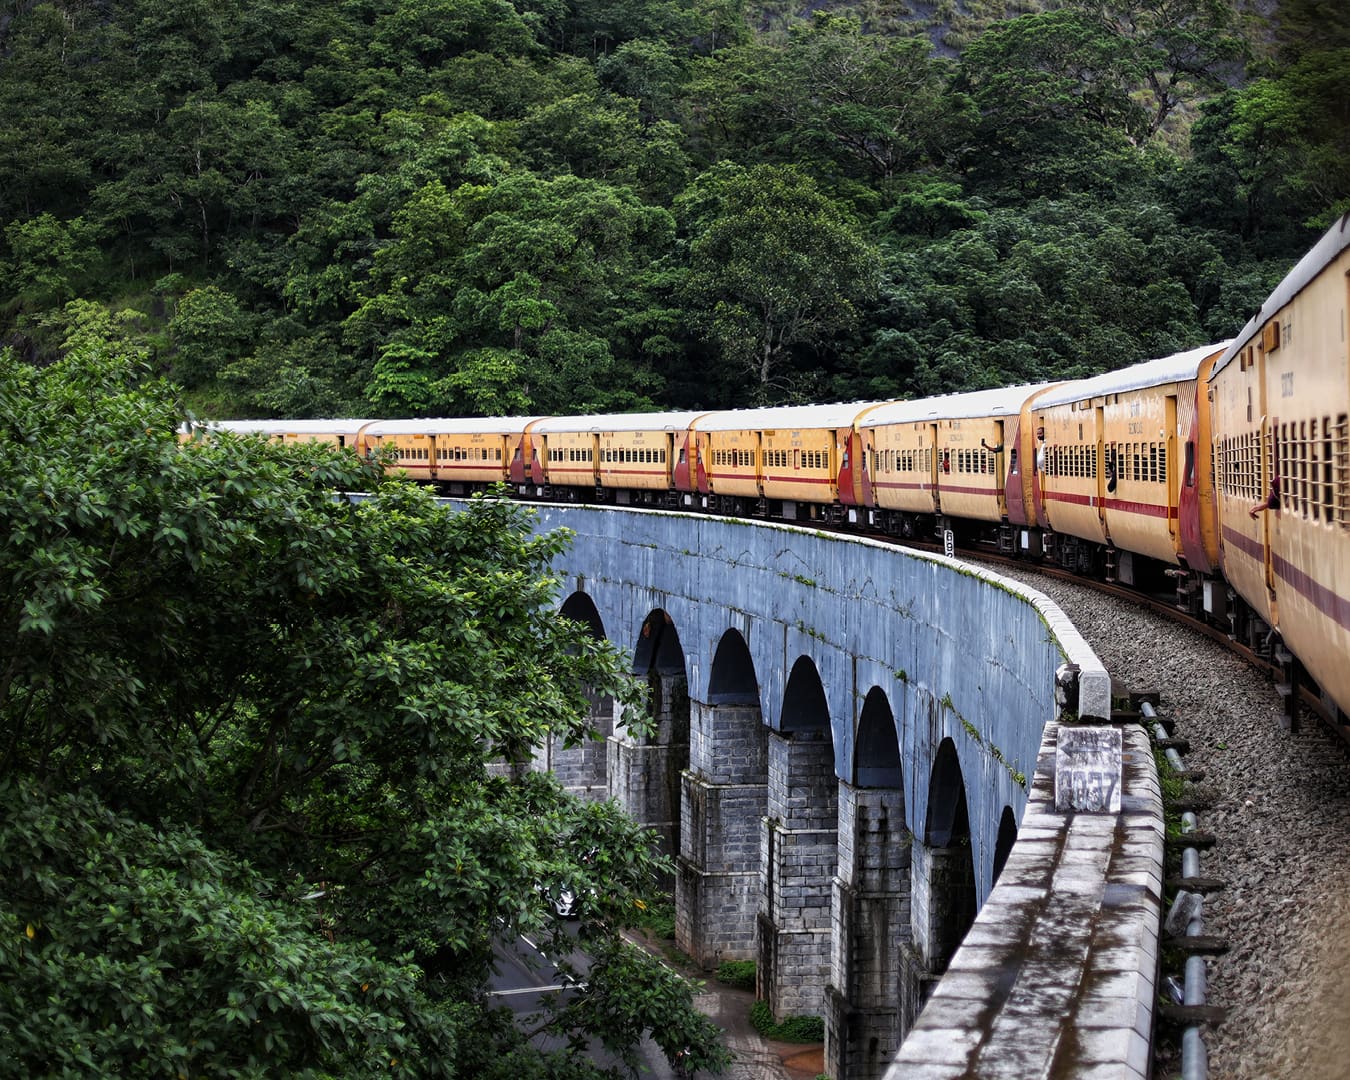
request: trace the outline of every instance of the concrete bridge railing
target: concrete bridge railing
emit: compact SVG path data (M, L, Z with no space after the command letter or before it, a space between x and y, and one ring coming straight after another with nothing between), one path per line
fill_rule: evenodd
M836 1080L870 1077L1146 1077L1162 887L1162 821L1156 774L1143 730L1125 729L1120 809L1094 813L1056 808L1056 753L1063 725L1110 721L1110 679L1093 653L1055 604L1032 590L957 561L816 530L679 513L539 505L538 529L571 529L575 543L556 562L563 611L631 651L634 670L651 685L656 736L637 739L607 702L596 702L596 724L609 734L606 753L543 748L540 760L583 796L614 797L656 831L679 865L674 884L678 944L705 968L730 958L758 960L758 991L779 1017L809 1013L826 1019L826 1071ZM1075 706L1066 710L1056 672L1076 668Z

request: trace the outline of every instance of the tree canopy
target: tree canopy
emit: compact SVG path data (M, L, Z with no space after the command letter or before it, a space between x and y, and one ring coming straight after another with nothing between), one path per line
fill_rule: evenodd
M139 365L77 349L47 369L0 361L0 427L6 434L0 621L5 661L0 687L0 832L4 833L0 1009L23 1022L3 1025L0 1053L28 1076L95 1070L112 1075L600 1076L582 1056L539 1053L481 997L496 940L528 930L562 957L573 947L537 886L556 880L605 884L586 896L587 989L544 1023L579 1047L593 1039L629 1062L644 1031L671 1054L689 1048L709 1066L721 1060L714 1026L692 1010L689 986L617 935L653 897L661 864L647 835L610 804L580 803L545 775L503 778L490 762L523 762L543 737L585 738L590 693L634 694L612 647L559 615L549 561L566 537L530 535L526 511L505 501L481 500L456 515L413 486L385 482L351 451L223 437L180 444L177 408L163 383L141 386ZM624 998L624 1023L612 1022L614 994Z
M725 406L816 397L862 379L892 392L954 391L1007 374L1050 378L1142 360L1185 327L1210 336L1233 333L1250 313L1234 306L1296 258L1350 201L1346 114L1350 35L1342 4L1281 0L1273 13L1220 0L1062 0L901 8L836 0L798 18L774 3L649 0L372 0L368 3L225 0L211 5L46 0L20 5L0 22L0 108L13 120L0 135L0 338L32 361L51 362L98 308L186 390L191 406L217 416L543 412ZM1211 251L1202 280L1169 262L1110 299L1062 289L1056 316L1101 330L1092 349L1052 344L1032 325L1015 341L1008 293L965 287L969 318L938 318L917 338L895 320L895 281L920 282L980 243L995 213L1001 254L1060 219L1086 243L1109 217L1123 254L1159 243ZM820 242L796 244L804 266L801 332L780 333L747 282L715 262L734 228L782 261L770 218L691 222L686 209L726 182L729 168L749 177L787 176L819 201L808 213ZM869 256L852 268L831 223L841 223ZM769 366L742 380L749 341L762 360L767 334ZM1160 313L1165 327L1146 326L1135 312ZM941 287L921 301L942 308ZM821 284L839 284L823 307Z

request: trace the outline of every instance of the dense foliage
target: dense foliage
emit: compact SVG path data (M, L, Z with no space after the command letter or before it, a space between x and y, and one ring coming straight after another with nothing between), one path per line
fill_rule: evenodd
M611 646L559 616L548 567L564 536L531 537L525 509L490 499L452 515L414 486L377 482L373 469L350 452L225 438L180 446L167 387L141 388L139 367L76 350L47 369L0 359L0 426L5 452L0 504L0 958L0 1057L20 1075L574 1077L598 1076L583 1055L539 1052L483 999L494 944L526 931L561 958L576 946L539 891L542 884L571 881L584 895L588 988L541 1022L564 1047L603 1043L624 1063L647 1030L670 1056L687 1050L707 1066L722 1060L713 1025L692 1010L689 986L618 936L652 896L660 868L648 835L611 804L579 803L545 774L506 778L490 762L523 762L548 734L584 738L590 693L632 694ZM375 489L358 504L333 493Z
M926 18L891 0L795 6L742 0L188 0L18 0L0 21L0 336L31 360L49 361L89 333L139 346L209 415L464 414L686 406L950 390L1102 369L1232 334L1320 227L1350 206L1350 18L1338 0L1278 0L1273 9L1227 0L975 0Z

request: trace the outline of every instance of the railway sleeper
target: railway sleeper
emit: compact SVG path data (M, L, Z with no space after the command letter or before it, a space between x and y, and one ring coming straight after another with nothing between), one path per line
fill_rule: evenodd
M1173 838L1168 838L1166 842L1167 846L1179 849L1191 847L1201 850L1208 850L1216 844L1216 837L1212 833L1192 831Z
M1217 936L1197 935L1172 935L1164 938L1162 942L1163 947L1175 949L1188 954L1211 956L1225 955L1231 948L1226 940Z
M1165 883L1167 888L1183 889L1194 893L1207 894L1222 891L1226 888L1226 882L1221 879L1202 876L1193 876L1189 877L1177 876L1168 878Z
M1183 1005L1165 1001L1160 1001L1157 1006L1159 1016L1168 1021L1183 1027L1201 1026L1216 1027L1223 1023L1227 1015L1227 1010L1221 1006L1199 1005Z

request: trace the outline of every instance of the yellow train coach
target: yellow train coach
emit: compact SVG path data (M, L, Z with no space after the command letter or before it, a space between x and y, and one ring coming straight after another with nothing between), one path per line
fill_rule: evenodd
M377 421L364 430L363 439L367 449L392 448L394 459L391 470L417 480L433 482L453 495L468 494L507 480L511 456L531 418L433 418Z
M1258 620L1274 628L1328 697L1350 714L1350 525L1350 355L1347 344L1347 294L1350 278L1350 216L1342 218L1291 271L1216 364L1208 386L1213 418L1217 515L1224 577L1252 608Z
M696 486L703 506L720 513L772 513L787 519L842 518L841 473L848 504L857 501L851 465L856 452L855 420L876 403L847 403L723 411L704 414L691 423L690 430L697 459Z
M1063 565L1087 572L1099 569L1126 582L1133 582L1133 555L1141 555L1175 567L1181 563L1183 548L1177 508L1182 484L1194 480L1194 462L1186 463L1185 445L1195 425L1197 379L1202 366L1220 355L1226 343L1193 349L1057 387L1041 396L1034 405L1037 445L1033 491L1039 519L1048 531L1047 546ZM1102 569L1089 564L1104 550L1108 564Z
M537 421L529 430L541 462L548 494L569 501L595 498L620 504L677 505L680 501L676 486L677 466L687 459L688 425L701 414L690 410L643 414L606 414L552 417Z
M1005 488L1020 501L1020 422L1024 403L1046 388L1043 384L985 390L915 401L890 402L870 409L858 420L864 466L864 502L871 508L872 522L900 535L910 535L924 527L913 515L936 517L941 522L1003 525L1010 514Z

